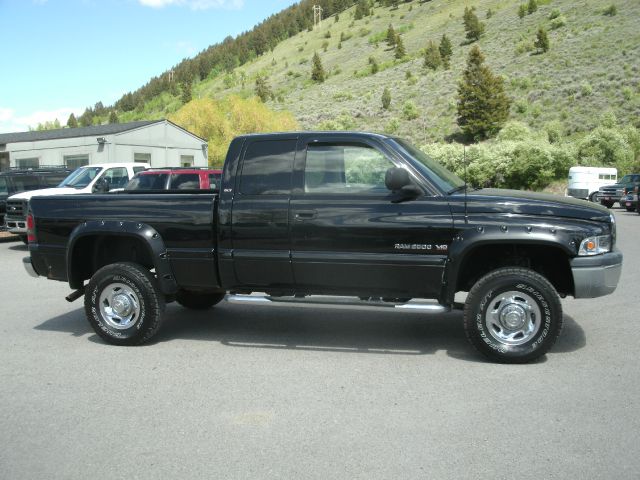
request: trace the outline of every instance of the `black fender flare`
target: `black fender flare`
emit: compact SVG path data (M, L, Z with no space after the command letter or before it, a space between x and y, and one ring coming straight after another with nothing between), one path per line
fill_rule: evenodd
M77 242L82 238L93 235L127 237L134 238L141 241L147 248L154 265L160 290L165 294L174 294L179 290L169 261L166 247L160 234L151 226L143 223L130 221L98 220L96 221L87 221L80 224L73 230L68 240L66 253L67 277L72 288L82 288L82 280L74 277L74 252Z
M560 231L555 229L509 228L502 226L495 226L491 227L480 227L460 232L454 239L450 246L443 276L443 286L440 300L446 304L453 304L456 291L457 280L462 273L460 269L468 257L476 248L488 245L521 245L544 246L563 251L569 259L576 255L575 241L570 232Z

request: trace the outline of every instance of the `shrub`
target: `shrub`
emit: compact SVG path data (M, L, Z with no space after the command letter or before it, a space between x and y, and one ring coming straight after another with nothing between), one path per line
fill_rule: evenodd
M396 134L400 127L400 121L396 118L392 118L385 127L384 131L388 134Z
M548 18L551 20L552 20L559 17L561 14L560 10L556 8L554 8L550 13Z
M606 8L603 12L603 15L608 16L615 16L617 13L617 8L615 4L612 4Z
M525 17L527 13L527 5L525 4L520 4L518 10L518 17L521 19Z
M418 110L416 106L412 101L409 100L404 103L403 108L403 115L405 119L409 120L413 120L417 118L418 118L419 114Z
M550 28L551 30L555 30L560 28L566 25L567 21L565 17L564 16L560 16L558 17L553 19L550 24Z
M621 172L629 172L635 160L635 157L633 149L619 128L599 126L580 141L578 145L578 160L581 165L594 166L615 166Z
M581 84L580 89L581 96L586 97L586 96L590 96L593 92L593 88L589 83L585 82Z
M529 127L524 123L519 121L508 121L504 126L497 136L497 140L502 141L517 141L529 139L531 136L531 131Z

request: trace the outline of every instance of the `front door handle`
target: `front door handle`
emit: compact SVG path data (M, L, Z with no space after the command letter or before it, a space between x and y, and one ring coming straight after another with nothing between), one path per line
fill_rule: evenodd
M316 210L300 210L295 212L295 219L299 221L309 220L314 218L318 215Z

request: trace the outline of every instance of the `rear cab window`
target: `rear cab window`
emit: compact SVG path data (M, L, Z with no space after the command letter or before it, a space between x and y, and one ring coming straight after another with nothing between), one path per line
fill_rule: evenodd
M240 178L240 193L244 195L285 195L290 193L292 180L293 165L297 140L259 140L249 144L245 152Z

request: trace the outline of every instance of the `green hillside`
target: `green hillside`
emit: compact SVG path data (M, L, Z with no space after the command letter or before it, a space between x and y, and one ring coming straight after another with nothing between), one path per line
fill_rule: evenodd
M640 2L629 0L615 2L617 14L612 16L602 14L607 6L598 0L566 1L540 1L537 12L518 18L519 1L489 0L474 3L448 0L435 0L423 3L415 1L401 3L397 9L375 5L372 16L353 21L354 6L336 17L325 19L320 27L299 34L282 42L271 51L241 67L194 84L192 97L212 96L218 98L234 93L243 96L253 95L256 75L265 76L276 97L266 102L271 108L290 110L303 128L347 128L395 132L419 143L441 140L456 131L456 87L468 53L461 16L466 5L473 6L487 28L478 43L494 72L504 76L508 94L513 98L511 118L525 122L536 130L553 121L560 121L566 134L592 130L602 112L612 110L622 123L638 121L640 109ZM422 50L430 39L438 43L444 33L453 41L453 54L450 70L429 71L423 67ZM129 112L123 120L164 116L181 106L180 97L165 93L139 111ZM400 62L384 41L389 23L401 33L408 56ZM311 57L317 50L329 77L322 85L310 81ZM537 55L532 47L537 29L542 25L549 29L550 51ZM383 109L380 100L384 86L391 90L392 102L389 111ZM418 117L409 120L403 111L406 101L416 105ZM381 66L378 73L371 75L370 56Z

